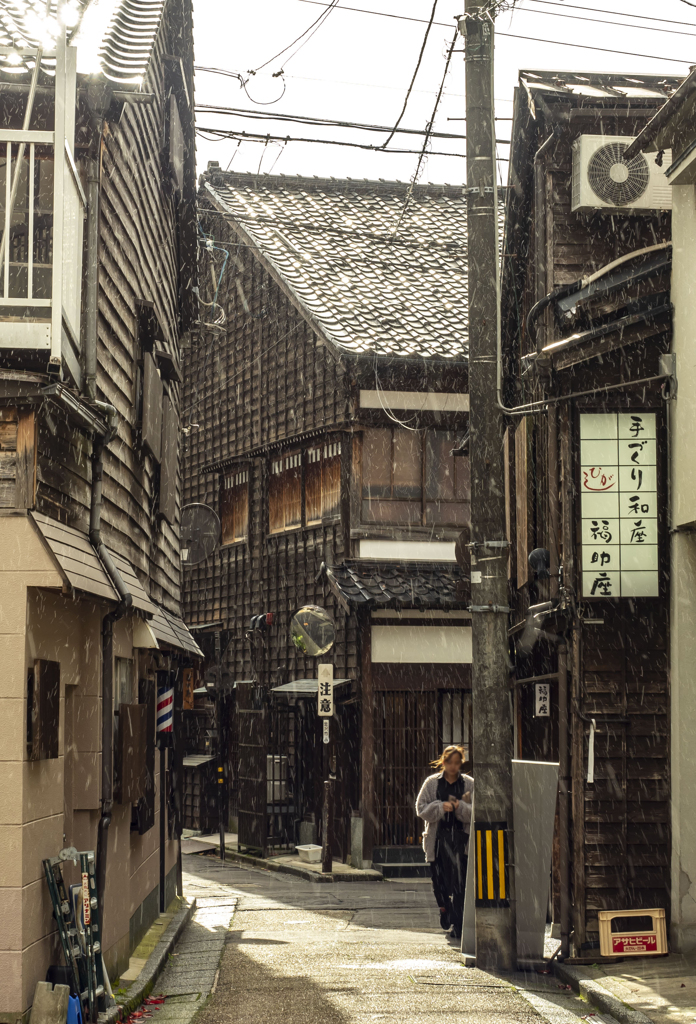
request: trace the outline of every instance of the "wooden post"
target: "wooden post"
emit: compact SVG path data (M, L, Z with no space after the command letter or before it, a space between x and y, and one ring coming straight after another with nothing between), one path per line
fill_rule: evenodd
M375 716L371 658L371 622L368 611L362 619L360 626L361 690L362 706L361 790L361 805L363 825L363 846L362 855L364 868L372 866L376 816L375 785L375 747L374 720Z
M472 683L477 823L497 823L502 837L505 832L509 850L507 884L496 899L476 898L476 966L484 970L515 970L517 966L515 906L514 832L512 790L513 735L509 696L508 639L508 568L509 544L506 534L504 443L505 424L502 410L496 400L498 246L493 81L493 19L484 0L465 0L465 14L459 23L465 42L467 149L467 225L469 252L469 358L471 498L471 553L473 670Z
M36 422L34 410L19 410L18 415L16 462L16 478L15 507L23 509L30 509L34 507L35 501L36 466Z
M332 870L332 849L333 827L334 792L334 781L331 779L325 779L324 784L323 804L322 813L322 873L330 873ZM329 759L325 755L325 762Z

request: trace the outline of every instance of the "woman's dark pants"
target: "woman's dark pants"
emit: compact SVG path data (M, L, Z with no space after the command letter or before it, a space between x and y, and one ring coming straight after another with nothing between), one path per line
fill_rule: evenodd
M437 836L435 860L430 864L434 894L440 908L446 908L450 922L454 927L457 934L461 933L463 917L465 888L466 884L467 858L465 851L468 835L464 830L443 830Z

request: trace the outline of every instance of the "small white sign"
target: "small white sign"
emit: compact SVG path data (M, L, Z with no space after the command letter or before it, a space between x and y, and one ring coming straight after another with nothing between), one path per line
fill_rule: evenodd
M333 664L323 664L318 666L318 713L319 717L332 717L334 712L333 681Z
M471 583L474 584L480 584L482 581L482 571L478 570L472 570L470 575Z
M328 744L330 740L330 735L329 730L330 726L329 719L325 718L323 722L323 743Z
M535 717L550 717L550 684L542 682L535 684Z

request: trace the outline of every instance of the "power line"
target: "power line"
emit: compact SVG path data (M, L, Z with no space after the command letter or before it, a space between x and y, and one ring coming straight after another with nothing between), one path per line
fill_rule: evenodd
M612 25L620 27L653 32L659 32L694 37L696 33L686 32L646 25L631 25L624 22L612 21L602 19L580 16L568 13L564 14L560 12L553 12L542 10L536 10L532 8L527 8L522 13L532 13L543 16L552 16L570 19L580 20L602 25ZM545 0L537 0L537 2L545 2Z
M685 24L689 27L696 28L696 24L683 22L671 19L660 18L617 11L591 8L579 5L562 3L558 0L531 0L531 2L558 6L597 13L603 13L613 15L677 25ZM349 7L341 5L340 10L361 13L426 24L426 19L378 11ZM297 0L301 2L322 6L326 6L324 0ZM440 27L450 27L449 23L433 22ZM525 13L530 10L534 13L533 9L524 9L516 8L518 12ZM579 15L572 15L579 20L588 20ZM633 26L628 24L624 27L643 28L643 26Z
M586 10L595 13L601 13L619 16L624 16L642 20L653 21L668 24L680 25L685 24L689 27L696 28L696 24L682 22L677 20L661 18L637 14L629 14L625 12L612 10L589 8L579 5L567 4L558 0L532 0L532 2L546 5L561 6L566 9ZM634 26L627 23L626 27L637 28L643 28L643 26ZM651 26L647 26L648 30L661 31ZM583 16L572 16L582 20L589 20L581 17Z
M431 116L426 128L426 132L418 162L409 186L403 207L392 235L392 240L396 237L409 208L414 188L418 179L440 102L450 65L451 59L457 39L458 29L456 29L446 59L444 71Z
M391 133L383 145L386 147L392 139L405 114L412 90L422 61L430 31L432 27L438 0L434 0L432 8L415 68L405 96L402 108Z
M633 52L574 43L553 39L545 39L517 34L496 31L496 37L501 37L563 46L573 48L580 48L618 55L635 57L691 65L694 59L680 59ZM425 20L412 17L365 9L341 6L339 10L410 21L425 23ZM298 0L302 2L323 5L321 0ZM450 27L445 23L435 23L443 27ZM619 12L606 12L610 13L621 13Z
M301 46L304 46L318 29L338 3L338 0L330 0L329 4L324 4L325 9L305 31L284 48L257 68L249 72L250 75L254 75L258 72L281 56L285 53L306 36L309 36ZM288 58L289 61L302 47L298 47L298 50ZM311 35L307 35L311 32Z
M204 127L197 127L196 132L211 141L219 141L226 139L266 142L276 141L285 143L297 142L356 148L390 154L411 155L420 155L422 150L394 149L385 149L381 146L343 141L272 135ZM430 155L464 158L466 154L447 152L433 151ZM509 145L511 140L496 140L501 144ZM464 139L465 135L458 138ZM211 140L209 136L215 136ZM499 158L503 161L507 158Z
M402 128L391 128L387 126L320 118L309 115L294 115L282 113L260 112L250 111L245 108L231 108L205 104L199 104L196 108L198 112L237 116L254 119L292 122L316 126L322 125L370 131L390 132L392 136L395 132L416 135L425 135L427 130ZM439 132L430 132L431 137L451 139L465 139L464 135Z

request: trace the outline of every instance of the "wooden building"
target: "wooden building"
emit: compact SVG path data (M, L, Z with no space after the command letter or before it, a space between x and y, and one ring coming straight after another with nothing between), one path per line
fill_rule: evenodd
M0 648L3 658L1 779L6 799L0 816L5 842L0 919L5 937L0 984L0 1020L23 1020L48 966L62 961L41 861L70 846L96 851L104 929L100 939L111 977L119 976L144 931L176 892L182 745L155 756L156 695L174 691L174 739L181 715L181 672L200 652L180 617L178 429L181 353L192 325L195 264L195 188L191 9L188 0L137 0L57 5L42 27L33 3L0 0L0 193L0 551Z
M185 616L215 670L214 635L220 638L223 690L231 695L226 723L231 804L242 847L265 851L317 837L324 771L336 769L337 801L334 855L357 865L419 859L420 826L413 808L418 788L442 742L469 742L471 634L468 611L468 576L456 562L455 545L469 519L468 457L460 449L468 418L466 305L467 255L465 204L460 187L394 183L226 173L211 163L200 187L202 325L199 342L186 351L184 409L184 502L210 504L221 516L221 545L216 554L184 575ZM328 763L323 765L317 714L317 662L292 647L288 629L293 613L308 602L328 609L336 625L336 646L321 660L333 662L337 687Z
M694 725L696 721L696 695L693 684L694 649L696 626L693 596L696 589L694 550L696 543L696 482L693 471L693 444L696 409L696 381L693 375L693 328L696 300L693 285L693 270L696 251L696 74L694 70L642 130L628 155L661 152L672 196L673 252L670 297L673 309L672 364L679 385L678 400L669 405L670 499L669 509L671 586L670 658L671 778L672 877L670 947L685 954L696 949L696 905L693 900L696 854L693 833L696 826L696 793L692 784L694 773Z
M515 97L502 275L505 404L512 410L506 442L510 470L511 600L517 757L562 761L554 882L555 920L559 921L562 892L569 892L573 919L560 919L565 944L581 954L598 946L598 910L670 907L670 841L669 626L665 430L670 369L662 358L670 346L671 199L662 167L652 159L624 161L623 152L679 82L662 77L530 72L522 72ZM549 688L551 713L539 705L539 685Z

